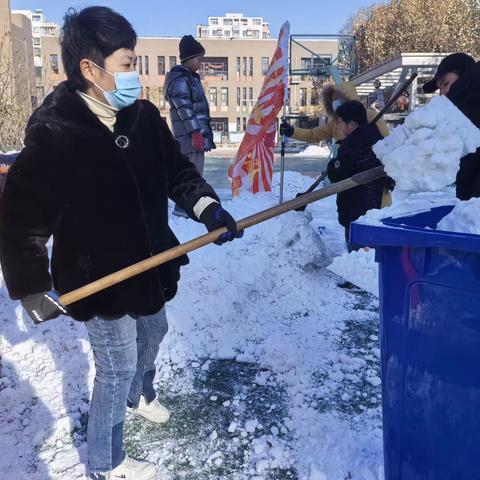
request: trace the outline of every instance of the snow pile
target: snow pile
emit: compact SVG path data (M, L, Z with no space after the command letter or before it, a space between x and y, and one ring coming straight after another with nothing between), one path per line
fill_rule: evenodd
M178 466L184 457L195 463L199 478L263 479L276 478L276 468L293 468L301 480L336 480L342 478L381 479L382 447L379 377L379 352L375 326L377 315L374 310L360 310L353 295L337 286L337 279L324 269L333 255L344 251L343 231L337 222L334 197L308 207L307 214L292 212L246 230L243 238L221 247L210 245L189 255L191 263L183 269L178 295L167 307L169 329L158 359L158 379L180 400L172 404L172 425L183 424L181 399L196 393L195 370L210 375L210 367L221 361L251 366L256 371L247 387L252 391L257 388L266 393L246 400L234 388L230 398L220 398L220 392L206 392L192 415L202 416L208 405L218 404L218 413L228 411L228 421L219 424L218 431L208 431L195 451L188 451L183 438L176 438L170 427L160 429L166 437L152 441L140 435L134 437L136 451L158 464L163 479L186 478L167 465ZM5 407L0 413L0 478L38 480L85 479L85 457L84 422L93 383L93 359L85 328L77 322L63 318L35 327L16 303L10 302L3 287L0 291L0 336L3 373L0 377L0 401ZM279 177L277 173L274 177L274 193L244 195L224 204L237 220L277 204ZM215 469L232 462L228 449L219 449L217 436L222 436L233 445L239 442L244 450L238 471L226 470L223 476L205 474L207 468ZM171 227L182 242L205 233L203 225L181 218L171 218ZM311 184L311 178L287 171L285 178L285 199L292 198ZM267 418L280 411L277 425L264 430L255 414L254 407L265 412ZM366 334L360 346L357 335L351 347L346 347L348 327ZM268 398L269 388L283 392L284 399ZM142 432L155 431L149 423ZM246 418L236 415L246 411Z
M400 200L394 191L392 206L380 210L376 209L370 210L356 222L368 225L382 225L382 219L393 217L393 218L411 215L429 210L434 207L451 205L456 203L456 199L455 188L449 187L435 192L424 192L412 194Z
M328 157L330 154L330 149L326 146L313 145L309 145L306 149L296 155L296 156L305 157L316 157L314 156L323 157Z
M434 97L425 107L419 108L408 116L404 124L394 128L390 135L376 144L373 149L378 157L384 164L389 175L397 181L397 189L410 192L434 191L445 187L454 183L459 166L459 160L468 153L475 152L480 145L480 130L459 110L446 97Z
M479 214L480 208L480 198L473 198L467 201L457 201L455 206L451 213L444 217L437 225L437 230L466 233L467 234L471 234L480 235L480 218Z
M341 256L335 258L331 265L327 267L330 271L341 277L356 286L378 297L379 292L378 273L378 266L375 260L375 249L366 250L362 249L356 252L346 253Z

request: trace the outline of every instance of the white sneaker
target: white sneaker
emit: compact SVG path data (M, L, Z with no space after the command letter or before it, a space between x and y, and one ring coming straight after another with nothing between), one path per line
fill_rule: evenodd
M108 480L152 480L156 479L157 471L155 467L151 462L136 460L126 456L122 463L113 470L105 474L91 474L91 479Z
M132 408L128 407L127 410L131 413L141 416L155 423L160 424L166 423L170 419L170 414L169 410L160 403L157 398L148 404L146 402L142 394L140 400L138 408Z

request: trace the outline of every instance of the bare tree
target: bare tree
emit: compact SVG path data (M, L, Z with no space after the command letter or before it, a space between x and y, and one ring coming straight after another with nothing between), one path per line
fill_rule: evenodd
M0 40L0 151L18 150L22 147L26 124L32 112L32 102L34 95L31 73L27 71L29 63L26 50L21 43L13 41L11 34L7 32L2 34Z
M381 62L405 52L427 52L448 53L458 51L464 51L475 56L480 54L480 45L478 41L480 30L480 3L476 0L443 0L439 2L435 0L391 0L383 4L375 4L360 10L350 18L343 30L346 33L353 33L356 38L355 46L357 63L360 71L364 71Z

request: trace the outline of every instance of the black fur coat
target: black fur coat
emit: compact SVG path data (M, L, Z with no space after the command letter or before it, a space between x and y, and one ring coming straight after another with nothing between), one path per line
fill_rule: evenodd
M194 217L193 207L202 196L217 197L212 189L200 176L193 165L183 156L167 125L154 105L146 101L139 101L118 113L114 133L103 125L67 82L63 82L32 116L28 124L24 148L9 171L4 192L0 200L0 259L7 287L12 298L19 299L29 294L47 291L54 287L61 295L178 244L168 225L167 204L169 197ZM87 320L95 316L114 319L126 314L143 315L155 313L176 294L180 266L188 263L188 257L184 256L165 265L132 278L70 306L69 313L77 320ZM53 247L50 269L46 243L53 234Z

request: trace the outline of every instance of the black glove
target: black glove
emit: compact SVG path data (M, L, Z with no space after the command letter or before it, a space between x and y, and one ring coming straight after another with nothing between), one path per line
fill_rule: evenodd
M282 136L284 135L288 137L292 137L294 133L294 127L291 125L285 120L283 120L280 126L279 132Z
M295 211L304 212L307 206L308 205L304 205L304 206L299 207L295 209ZM304 195L304 193L298 193L297 195L296 193L296 198L300 197Z
M389 192L393 192L396 186L396 182L392 177L388 176L387 176L385 180L385 187Z
M209 232L210 232L222 227L227 227L228 232L221 234L219 238L214 243L218 245L221 245L228 241L232 241L235 238L241 238L243 235L243 230L239 231L238 232L236 222L232 216L217 203L212 203L206 207L200 216L200 220L206 227Z
M53 291L28 295L21 299L21 304L35 323L38 324L48 320L53 319L63 314L67 313L66 307L61 304L58 299L58 295Z

